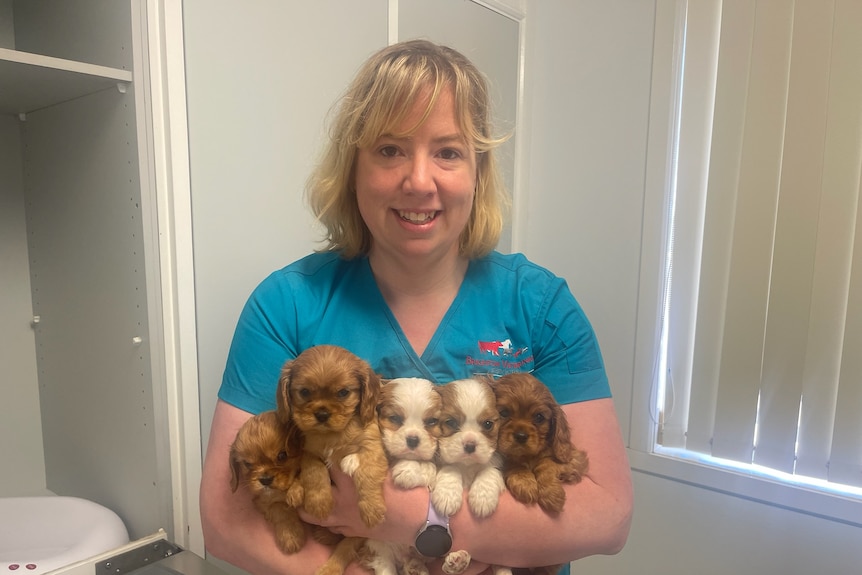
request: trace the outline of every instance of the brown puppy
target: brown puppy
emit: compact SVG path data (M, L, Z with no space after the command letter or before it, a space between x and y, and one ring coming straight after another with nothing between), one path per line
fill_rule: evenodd
M305 544L306 531L295 509L303 502L303 491L299 480L300 468L300 439L295 427L282 425L278 420L275 411L267 411L251 418L240 428L230 450L231 488L234 493L241 483L249 489L256 507L274 527L276 542L284 553L295 553Z
M565 415L546 386L534 376L526 373L514 373L500 377L493 385L501 420L498 448L504 459L503 473L508 489L517 500L527 504L537 503L548 513L560 513L565 503L565 492L561 483L578 483L588 468L588 458L586 453L572 445L568 426Z
M292 420L301 433L303 453L300 478L304 493L303 508L311 514L323 518L330 513L334 504L327 465L337 465L355 481L360 515L367 526L372 527L383 521L386 509L383 494L383 485L387 476L388 466L376 417L376 406L381 384L379 377L364 360L340 346L320 345L306 350L283 367L277 394L279 418Z

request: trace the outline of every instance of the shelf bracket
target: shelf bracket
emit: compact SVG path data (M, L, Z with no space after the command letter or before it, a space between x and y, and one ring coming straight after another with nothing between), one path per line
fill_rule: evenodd
M116 85L118 90L121 94L125 94L127 91L127 84L122 82L120 82Z

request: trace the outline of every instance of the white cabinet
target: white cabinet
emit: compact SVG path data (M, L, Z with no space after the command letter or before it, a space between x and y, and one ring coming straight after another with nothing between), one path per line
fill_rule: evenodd
M0 460L13 462L0 478L0 497L47 491L91 499L119 513L134 539L172 525L170 470L165 421L165 393L153 357L157 293L157 270L151 269L153 216L143 207L150 195L150 166L143 84L148 79L142 68L142 5L136 0L0 0L0 283L0 390Z

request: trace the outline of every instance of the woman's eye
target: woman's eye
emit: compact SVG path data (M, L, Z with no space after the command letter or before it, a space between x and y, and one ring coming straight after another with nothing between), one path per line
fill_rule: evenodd
M458 150L450 148L447 148L440 151L440 157L445 160L455 160L461 158L462 154Z
M389 158L394 157L398 155L398 149L394 146L389 145L380 147L379 152L383 157Z

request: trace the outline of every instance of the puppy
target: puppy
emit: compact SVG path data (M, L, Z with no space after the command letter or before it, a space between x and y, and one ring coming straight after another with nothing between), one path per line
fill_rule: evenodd
M306 531L295 509L303 502L303 491L299 480L300 468L300 451L299 436L294 426L284 426L278 421L275 411L267 411L251 418L240 428L230 449L231 489L234 493L241 483L248 487L256 507L274 527L276 542L284 553L296 553L306 542Z
M437 450L441 399L433 382L418 378L398 378L383 382L377 409L377 418L385 451L388 457L394 483L401 488L431 487L436 477L436 465L434 461ZM360 564L378 575L428 575L426 559L410 546L368 539L360 553Z
M395 484L406 489L422 486L430 488L435 480L437 468L434 461L437 451L440 428L439 424L441 397L435 385L428 380L417 378L398 378L387 382L383 385L377 410L378 420L384 447L389 459Z
M565 415L547 387L535 377L526 373L513 373L501 377L492 384L496 397L496 405L501 418L498 449L504 460L503 473L507 487L515 499L526 504L537 504L548 513L560 513L565 503L565 493L562 483L578 483L588 469L588 458L586 453L572 445L569 429Z
M473 514L480 518L490 516L496 509L500 494L505 488L501 471L502 459L496 452L499 416L493 391L486 379L464 379L451 382L439 388L441 399L441 433L438 456L440 464L432 494L432 502L438 512L447 516L454 515L461 507L463 490L468 490L468 504Z
M302 434L301 484L304 490L303 508L311 514L322 519L330 513L334 504L328 466L337 465L354 480L357 490L359 511L363 521L370 528L383 521L386 512L382 486L387 476L388 466L376 417L376 407L381 385L380 379L367 362L340 346L322 345L307 349L283 367L278 386L277 398L279 418L291 420Z

